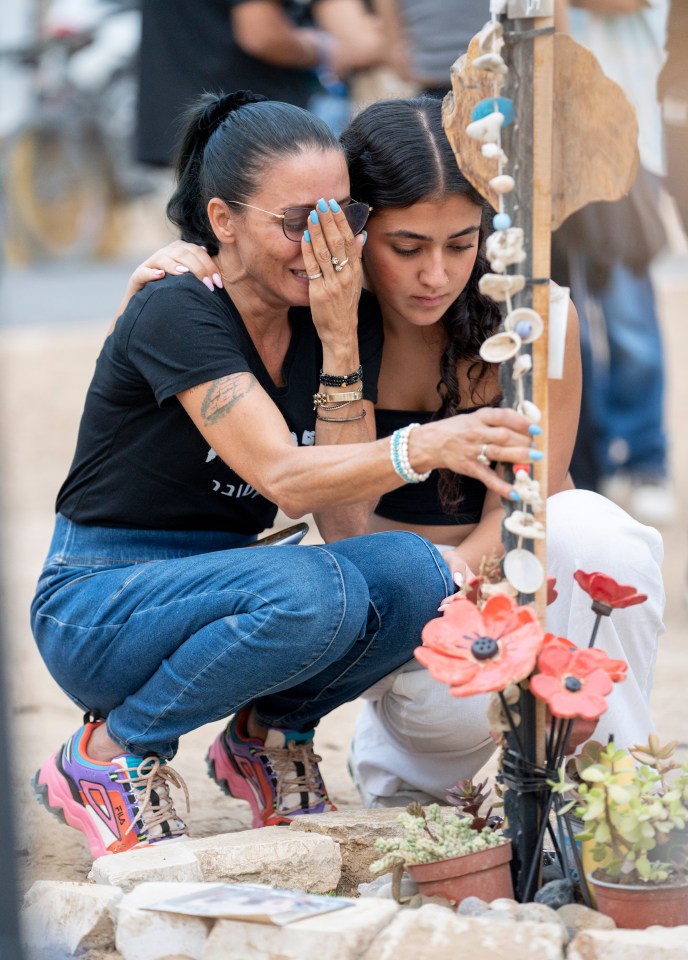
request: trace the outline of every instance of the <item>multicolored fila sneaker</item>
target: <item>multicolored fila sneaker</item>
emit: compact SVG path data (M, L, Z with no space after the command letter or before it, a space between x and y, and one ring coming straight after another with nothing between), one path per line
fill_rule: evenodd
M82 831L86 836L94 859L109 853L116 853L183 836L187 833L186 825L177 815L169 794L169 783L180 788L185 792L188 807L188 795L185 783L177 773L157 757L143 758L124 753L108 763L91 760L87 754L88 744L92 733L101 723L86 723L57 751L45 762L35 776L33 782L38 800L66 824Z
M265 741L249 738L246 724L250 707L246 708L234 717L225 731L218 736L210 748L207 758L209 776L231 797L247 800L253 812L252 827L287 824L294 816L335 811L336 807L330 802L318 765L321 759L312 748L313 730L306 733L276 729L270 730Z

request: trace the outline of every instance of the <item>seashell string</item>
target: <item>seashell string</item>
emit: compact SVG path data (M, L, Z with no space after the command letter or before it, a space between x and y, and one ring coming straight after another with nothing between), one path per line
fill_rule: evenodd
M516 187L515 179L506 170L509 160L502 146L502 131L516 120L514 103L501 93L510 68L501 54L505 43L503 23L498 19L506 13L507 0L490 0L490 18L478 35L478 55L473 61L473 68L490 74L492 95L481 100L474 106L466 132L470 138L481 143L481 153L486 159L496 161L496 172L488 183L498 198L497 210L493 219L494 232L487 238L485 250L491 271L480 278L479 290L504 306L504 322L502 328L482 343L479 354L488 363L512 362L511 379L515 387L514 407L535 425L541 418L541 412L533 401L526 397L526 381L532 372L532 355L526 348L542 336L544 329L542 317L530 307L514 307L512 297L524 289L526 281L524 274L506 272L511 267L517 267L526 260L523 228L513 225L504 200ZM507 552L503 565L505 580L503 587L528 595L536 592L545 581L544 569L532 549L535 540L544 539L545 525L534 516L544 509L539 483L532 478L530 465L516 465L514 487L520 498L519 504L508 504L504 526L516 539L516 547Z

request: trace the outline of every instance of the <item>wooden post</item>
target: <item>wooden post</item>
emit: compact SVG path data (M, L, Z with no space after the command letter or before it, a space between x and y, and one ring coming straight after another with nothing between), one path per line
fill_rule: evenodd
M619 88L603 75L594 57L567 37L554 37L553 0L492 0L491 9L498 10L505 43L502 55L508 69L500 94L513 102L516 121L501 130L501 142L508 159L507 171L515 180L515 189L501 201L514 226L524 230L526 260L507 272L525 277L524 290L514 296L514 306L530 306L543 318L544 334L532 344L532 375L525 381L526 396L540 408L543 433L537 445L546 455L534 471L544 499L547 495L548 403L548 349L550 234L568 215L594 199L616 199L628 191L637 167L637 129L632 108ZM545 763L546 726L544 705L524 689L519 703L521 722L516 734L507 734L499 776L506 785L505 809L514 855L514 883L517 899L523 900L537 889L541 863L541 839L548 808ZM473 39L465 62L457 61L452 70L452 91L443 104L443 123L463 173L496 209L500 199L489 182L496 174L494 159L485 158L480 145L465 132L477 102L494 97L494 73L472 66L480 52L478 38ZM505 406L514 406L516 395L512 360L501 363L500 380ZM545 626L546 578L535 596L519 595L519 603L533 602L541 622ZM546 541L535 539L535 554L546 572ZM506 552L516 547L516 537L504 528L503 541ZM504 507L510 514L516 507L509 503Z

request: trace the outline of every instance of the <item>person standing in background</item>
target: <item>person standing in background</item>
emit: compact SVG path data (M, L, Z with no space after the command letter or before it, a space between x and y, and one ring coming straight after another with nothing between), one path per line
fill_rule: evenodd
M175 159L178 117L198 94L223 90L249 89L273 99L308 108L312 98L327 93L324 84L345 80L354 71L374 65L384 60L383 37L378 20L366 10L362 0L205 0L175 0L174 5L161 0L143 0L139 99L137 123L137 152L139 161L162 167L171 166Z
M656 94L657 79L663 66L668 0L570 0L568 18L571 35L595 55L605 73L620 85L635 108L639 127L640 171L628 197L612 203L591 204L567 221L555 237L554 280L569 283L582 318L584 373L583 418L571 470L577 485L600 489L613 499L621 499L636 519L655 525L669 522L676 509L669 482L668 451L664 414L665 381L663 347L649 266L666 241L657 206L664 169L661 117ZM563 259L568 278L557 271L557 260Z
M688 182L685 175L685 158L688 153L688 4L683 0L672 0L669 13L666 48L667 58L658 83L658 95L662 108L667 156L667 177L666 186L676 203L684 230L688 235Z

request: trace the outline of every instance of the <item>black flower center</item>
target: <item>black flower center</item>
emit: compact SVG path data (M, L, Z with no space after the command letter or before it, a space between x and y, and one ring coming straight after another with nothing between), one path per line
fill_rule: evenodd
M566 676L564 683L565 688L570 692L576 692L580 691L583 685L581 680L574 676Z
M499 651L499 647L497 641L490 637L484 636L479 636L472 642L471 649L471 653L476 660L486 660L495 657Z

